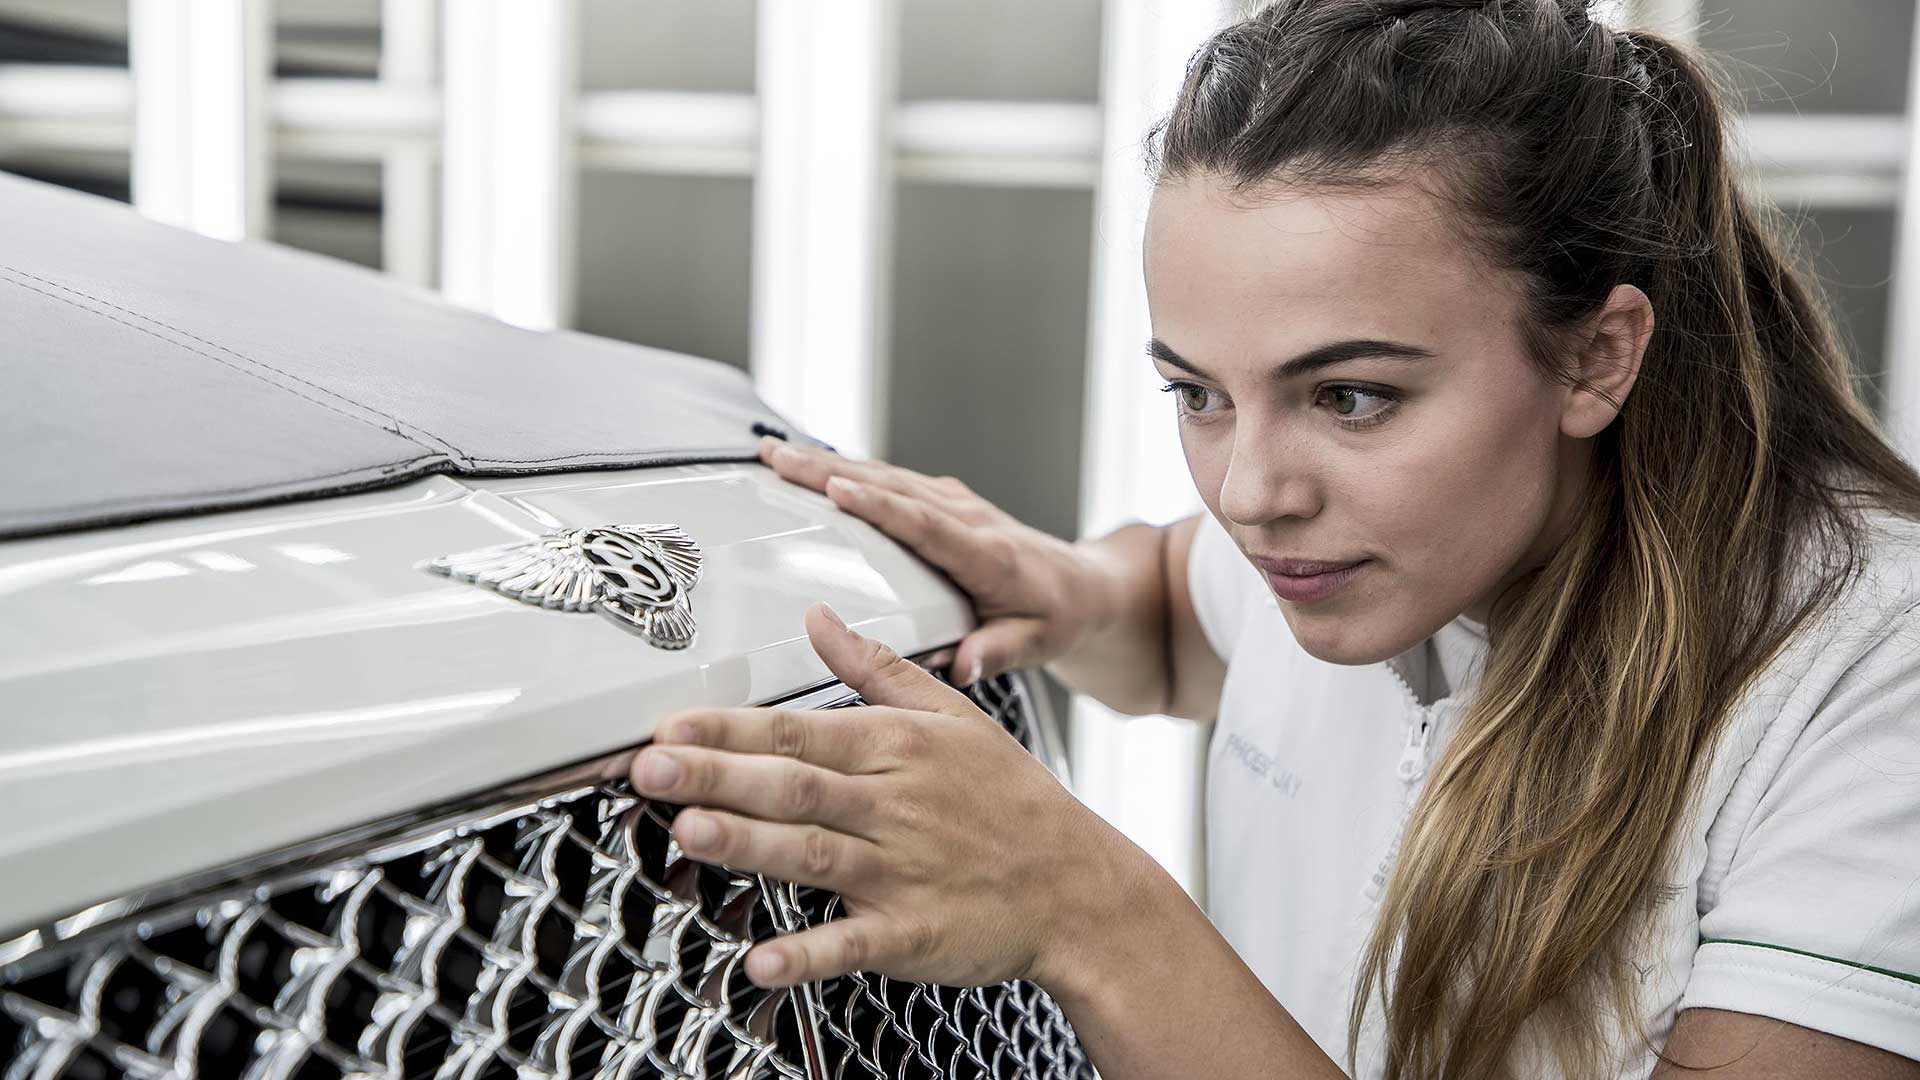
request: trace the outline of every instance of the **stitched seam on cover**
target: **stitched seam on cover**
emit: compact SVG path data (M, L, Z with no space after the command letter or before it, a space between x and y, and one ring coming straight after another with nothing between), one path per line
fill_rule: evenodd
M724 454L739 455L741 461L756 460L748 450L735 447L716 447L712 448L660 450L594 451L535 458L520 458L476 457L470 459L477 467L492 463L505 464L531 464L605 457L627 457L646 458L670 455L676 458Z
M1841 990L1878 999L1900 1007L1906 1010L1920 1012L1914 1001L1893 996L1855 985L1849 985L1847 979L1860 975L1891 979L1891 977L1845 965L1838 965L1845 969L1848 975L1838 980L1827 980L1804 974L1758 964L1743 963L1729 960L1713 962L1707 967L1724 967L1729 969L1751 971L1815 984L1823 989Z
M371 472L386 475L432 460L445 460L445 454L431 453L395 462L364 466L327 473L300 477L291 480L229 488L199 490L163 497L168 500L182 500L274 490L288 489L290 485L304 484L357 474ZM152 504L156 498L149 496L135 496L82 503L63 504L54 509L58 512L81 510L107 509L120 506ZM297 489L292 489L292 494L300 494Z
M309 388L319 393L381 417L393 425L391 429L308 396L256 373L235 368L259 380L310 402L394 435L413 440L402 428L412 427L456 453L465 454L447 440L418 425L410 425L389 414L281 369L142 313L0 262L0 269L84 298L92 302L163 328ZM15 285L70 304L99 316L148 334L229 367L233 365L200 350L84 306L15 281Z

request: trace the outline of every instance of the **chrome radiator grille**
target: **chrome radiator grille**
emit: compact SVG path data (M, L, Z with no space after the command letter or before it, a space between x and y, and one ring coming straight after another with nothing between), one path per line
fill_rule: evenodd
M570 787L511 802L451 812L225 886L146 908L64 939L22 937L0 952L0 1077L335 1078L513 1077L814 1078L1090 1078L1094 1075L1063 1016L1042 990L1025 983L957 990L856 975L786 991L763 991L747 981L741 961L752 942L836 916L839 899L828 893L694 863L683 857L666 832L675 808L638 797L623 782ZM973 698L1031 748L1043 749L1029 689L1015 676L976 686Z

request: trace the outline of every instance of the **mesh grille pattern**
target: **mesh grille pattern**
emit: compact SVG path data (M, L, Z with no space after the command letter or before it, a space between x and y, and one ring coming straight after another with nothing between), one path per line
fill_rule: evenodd
M0 967L0 1077L14 1078L348 1078L487 1077L842 1078L1089 1079L1094 1075L1057 1006L1029 983L954 990L860 974L788 991L763 991L746 980L741 960L753 942L837 915L835 895L694 863L670 841L667 827L675 810L617 784L576 788L404 829L370 846L122 920ZM974 700L1032 748L1032 710L1024 683L1005 676L973 689Z

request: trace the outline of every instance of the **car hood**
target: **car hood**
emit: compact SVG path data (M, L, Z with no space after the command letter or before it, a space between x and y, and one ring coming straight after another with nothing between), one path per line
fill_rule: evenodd
M0 941L17 929L208 866L497 787L510 781L633 746L668 712L689 706L763 703L818 685L831 678L805 641L800 616L812 601L828 599L849 622L909 655L953 642L970 626L970 607L945 579L873 529L755 463L701 465L473 480L432 475L388 490L0 543L0 852ZM428 560L565 529L614 524L676 524L702 548L705 569L690 595L699 635L689 649L668 652L596 614L549 611L425 569Z

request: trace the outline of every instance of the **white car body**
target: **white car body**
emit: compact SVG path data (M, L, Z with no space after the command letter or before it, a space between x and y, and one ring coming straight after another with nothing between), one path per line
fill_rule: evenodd
M0 381L0 880L0 1075L58 1078L396 1080L412 1076L813 1080L844 1075L1086 1079L1094 1074L1061 1010L1031 983L959 988L901 983L862 971L776 991L746 980L743 957L759 942L840 916L839 896L689 857L671 838L672 805L640 796L623 780L630 753L666 714L696 706L842 707L859 701L813 654L801 616L824 599L855 627L930 666L973 625L969 600L906 549L756 460L763 434L819 446L758 399L744 373L722 364L583 335L515 329L361 270L268 245L222 243L155 224L111 203L0 175L0 335L10 344ZM966 688L986 716L1057 769L1060 743L1031 680L1016 672Z
M643 742L659 717L688 706L762 704L830 680L801 630L804 608L825 599L854 626L910 656L955 641L970 626L970 607L945 579L873 529L761 466L721 464L487 479L427 478L383 491L0 543L0 816L0 942L27 927L223 862L494 787ZM677 523L703 547L706 572L691 595L700 635L689 650L661 651L595 614L545 610L422 569L428 559L576 526L610 523Z

